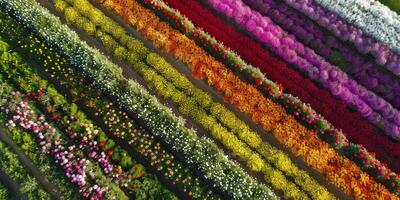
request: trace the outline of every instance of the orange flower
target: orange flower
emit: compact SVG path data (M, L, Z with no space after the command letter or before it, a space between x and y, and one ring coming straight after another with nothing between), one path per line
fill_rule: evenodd
M312 167L325 176L328 180L344 190L345 193L355 196L358 198L367 197L379 197L381 199L398 199L398 197L392 194L382 185L373 180L369 175L364 172L351 161L339 154L330 147L329 144L320 140L315 132L307 129L296 121L293 116L287 114L283 108L269 99L268 99L252 85L243 82L231 71L225 66L207 53L193 41L171 27L164 24L159 24L160 20L151 12L150 12L135 1L130 1L130 4L121 4L131 12L123 15L131 15L136 17L137 23L128 22L143 34L145 37L153 42L155 46L159 46L164 51L171 54L177 59L187 64L192 70L194 77L204 80L224 95L224 100L232 104L238 109L249 116L266 130L271 131L274 135L282 144L291 149L292 153L305 161ZM147 26L151 27L166 38L169 42L162 41L152 37L152 33L148 32L151 28L143 28L143 26ZM112 10L115 5L107 4ZM153 19L152 23L146 23L149 19ZM130 19L129 16L124 18Z

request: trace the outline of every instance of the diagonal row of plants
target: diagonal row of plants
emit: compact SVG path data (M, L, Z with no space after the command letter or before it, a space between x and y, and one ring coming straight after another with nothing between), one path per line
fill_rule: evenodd
M101 23L92 20L93 16L99 17L99 11L86 1L78 1L70 0L66 1L58 0L54 0L55 6L64 13L68 23L72 23L80 28L102 40L103 44L107 46L114 54L117 58L126 61L138 72L143 76L149 86L154 89L164 97L170 99L177 104L181 113L189 116L211 133L214 138L219 141L228 149L232 151L241 160L245 162L250 169L257 172L261 171L264 172L266 181L270 184L274 184L273 188L283 190L288 197L295 198L308 198L304 193L299 191L296 187L300 186L314 198L320 198L320 194L325 192L326 189L321 186L305 172L298 169L283 152L275 148L268 143L262 141L258 134L250 129L244 122L239 119L230 111L222 105L213 101L212 97L192 84L185 76L181 74L157 54L152 53L139 41L127 35L124 29L103 14ZM289 177L288 181L283 174ZM291 179L297 186L290 182Z
M37 4L30 2L24 2L28 7L21 8L14 5L7 2L1 2L17 14L19 19L29 23L24 24L34 28L38 34L53 45L63 50L62 52L68 57L68 61L73 63L83 70L88 77L94 79L96 86L106 91L113 96L118 98L120 102L130 106L130 111L139 111L139 118L145 118L148 126L161 136L163 136L168 143L174 142L175 148L181 151L185 151L186 156L190 155L192 159L187 159L195 163L199 163L202 171L207 170L207 166L210 159L218 159L214 161L213 171L207 176L212 180L212 176L231 171L229 176L231 180L226 184L221 184L224 180L216 184L221 187L236 198L239 196L270 195L273 193L268 192L265 187L254 184L254 180L247 178L239 178L241 184L231 185L233 176L243 176L243 172L232 163L223 158L220 152L213 147L210 142L198 140L192 132L184 128L182 122L177 121L163 106L159 105L157 101L149 96L142 88L132 81L128 81L122 77L119 70L105 59L103 56L86 46L77 39L76 35L71 35L64 25L60 27L60 22L48 15L36 15L42 11ZM28 9L33 12L35 17L42 17L42 20L36 21L45 21L52 24L53 28L47 29L42 29L32 20L22 17L26 14L23 9ZM70 40L60 40L54 41L55 37L43 34L50 29L53 31L58 30L57 33L66 38L70 37ZM168 134L181 131L186 132L186 139L177 141L173 135ZM179 141L184 144L189 141L198 141L191 143L195 146L188 146L190 149L184 149L182 145L179 148ZM149 120L155 120L155 113L158 113L157 117L164 116L168 117L157 121L162 124L153 123ZM73 48L78 48L80 55L85 55L84 59L71 52ZM230 186L237 187L243 187L238 191L227 191ZM207 145L206 151L197 149ZM69 42L70 46L63 46L63 42ZM189 154L186 152L195 150L199 150L194 153ZM92 62L94 58L90 55L95 55L96 62ZM165 131L165 124L168 130L176 130L174 131ZM215 163L222 166L216 168ZM184 132L178 136L185 136ZM63 29L53 29L55 27ZM209 154L214 156L204 156ZM90 52L95 54L86 54ZM97 76L99 71L101 75ZM171 121L168 120L175 120L175 122ZM197 160L201 157L203 159ZM169 128L176 127L172 129Z
M193 77L204 79L209 85L214 87L220 92L224 94L224 99L237 108L251 117L254 122L262 125L265 130L270 131L279 142L289 148L296 155L300 157L311 167L324 175L329 181L342 189L346 193L350 195L359 195L364 196L358 191L371 191L371 195L393 197L388 190L395 191L396 175L382 165L385 170L386 177L384 181L380 175L372 174L378 178L377 182L372 177L362 171L352 162L331 148L328 143L321 141L318 132L313 131L317 126L324 125L323 131L330 127L324 119L320 125L321 120L314 118L312 113L309 119L303 119L304 115L303 111L292 110L293 117L284 112L284 108L265 98L252 86L240 81L235 75L222 64L206 53L191 40L170 27L169 25L157 18L153 12L141 7L136 1L128 1L108 0L104 2L104 6L110 9L118 15L122 16L124 21L144 35L145 38L150 40L160 49L171 54L176 58L186 63L193 72ZM348 145L349 144L342 135L338 135L343 143L338 145L344 145L349 148L349 153L361 150ZM301 124L293 118L301 112L300 120L310 125L316 123L314 128ZM329 130L328 142L330 137L337 138L336 133ZM158 13L172 11L167 9L156 8ZM366 171L373 170L377 170L376 166L370 167L375 169L367 169L371 166L368 166ZM389 189L384 188L384 185L377 183L382 181ZM298 104L299 100L292 102L287 102ZM184 24L182 30L187 27ZM308 113L308 109L304 110Z
M103 187L100 188L107 188L107 194L109 198L128 199L128 197L121 191L120 186L130 196L141 197L134 193L138 193L142 195L152 191L145 185L149 185L153 191L157 187L159 197L168 197L172 195L162 189L164 188L156 185L161 184L143 171L143 166L139 165L130 157L117 145L110 139L97 127L92 124L90 120L86 119L85 115L77 109L75 104L69 105L62 96L44 80L30 70L29 66L24 65L22 61L18 61L23 64L13 66L15 70L11 70L3 64L2 72L8 76L20 90L24 91L30 98L35 100L42 112L50 119L56 122L54 126L68 135L76 143L78 143L80 148L86 150L87 156L94 160L99 159L98 161L101 166L93 165L89 165L88 172L94 172L92 181ZM93 152L100 152L98 155L104 156L101 152L106 152L109 154L114 151L119 152L120 156L116 153L112 155L112 161L122 167L114 167L110 164L105 164L108 158L97 158ZM66 144L72 143L64 137L50 135L48 138L58 139L63 138ZM100 150L96 145L97 143L114 144L112 145L104 145ZM145 195L141 199L156 198L149 195ZM130 185L137 185L138 188L131 188ZM84 197L86 192L91 191L90 188L83 193ZM96 195L102 196L103 191ZM114 181L119 185L113 184ZM82 135L77 136L77 133ZM82 187L80 191L82 194ZM123 172L116 171L115 169ZM86 149L92 147L92 149Z
M200 187L198 178L191 180L192 176L189 170L183 167L180 163L173 160L173 155L167 154L165 150L160 150L160 144L155 142L153 138L148 134L142 133L138 133L138 135L130 135L131 138L125 137L121 137L132 142L132 137L137 139L135 145L137 151L148 150L144 153L150 161L156 154L158 159L156 167L164 174L185 191L192 194L196 198L211 198L209 193L203 191L204 189ZM65 60L59 56L33 36L28 34L26 39L22 40L21 36L18 45L24 52L27 57L38 61L39 65L46 69L46 71L58 71L56 79L64 78L68 83L76 85L76 88L70 86L72 94L79 94L78 97L83 98L86 96L82 94L93 94L92 98L95 99L96 95L100 91L85 91L82 82L77 82L78 80L83 81L82 77L75 77L73 71L65 65ZM120 160L124 171L131 168L132 162L126 155L127 153L116 146L112 140L108 140L100 130L100 139L99 143L103 143L104 147L103 150L107 152L113 152L112 155L113 160ZM137 200L139 194L144 197L139 199L147 199L150 197L145 195L147 190L139 190L141 185L141 184L135 184L135 196ZM13 40L18 39L18 32L8 32L7 35L14 37ZM147 181L147 184L142 184L142 185L149 185L154 188L158 188L154 183ZM164 192L157 197L152 197L159 199L168 195ZM104 100L102 101L97 101L100 107L108 102ZM146 148L153 147L153 149L147 149L142 147L145 142L149 143ZM61 104L62 96L58 95L58 103L55 105ZM63 107L59 107L59 113L51 115L62 114ZM136 132L135 127L130 127L129 131ZM17 75L24 78L23 74L12 74L16 77ZM36 92L29 93L34 96L39 94ZM130 120L131 126L136 124ZM74 104L70 109L76 109ZM140 167L134 171L140 171L141 167ZM45 108L48 109L50 105L46 105ZM147 138L147 140L143 142L143 138ZM56 109L57 105L51 108ZM139 134L141 137L139 141L138 140ZM64 108L68 106L63 104ZM79 113L78 111L74 111L74 113ZM55 77L54 73L51 77ZM121 156L121 160L117 158ZM28 78L30 76L24 75Z

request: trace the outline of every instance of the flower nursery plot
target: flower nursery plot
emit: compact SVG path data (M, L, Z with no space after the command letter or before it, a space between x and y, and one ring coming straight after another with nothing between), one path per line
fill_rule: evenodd
M307 0L67 0L0 0L0 199L75 199L202 200L233 199L238 200L301 199L328 200L341 199L400 200L400 6L396 1L376 0Z

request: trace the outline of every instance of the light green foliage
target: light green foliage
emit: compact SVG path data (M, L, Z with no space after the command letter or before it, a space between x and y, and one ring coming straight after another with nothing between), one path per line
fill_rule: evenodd
M78 17L79 17L79 13L75 12L77 11L71 7L67 7L69 8L65 8L64 12L65 18L68 23L72 23L71 24L76 22Z

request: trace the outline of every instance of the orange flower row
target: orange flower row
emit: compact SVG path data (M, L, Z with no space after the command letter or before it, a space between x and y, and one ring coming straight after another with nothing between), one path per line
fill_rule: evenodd
M398 197L391 193L382 185L378 183L351 161L340 155L327 143L320 140L315 132L307 129L296 121L294 117L288 114L281 106L266 98L253 86L243 82L226 67L208 54L194 42L178 31L169 26L167 22L161 22L159 18L136 2L131 0L107 0L102 4L124 18L124 20L134 27L147 39L153 42L155 46L171 54L179 60L187 64L191 69L194 77L205 80L208 84L212 86L219 92L224 94L224 100L233 105L241 111L251 117L253 121L261 125L266 131L271 131L280 142L291 149L294 154L300 157L311 166L324 175L328 180L344 190L348 194L354 196L358 199L368 198L375 199L398 199Z

